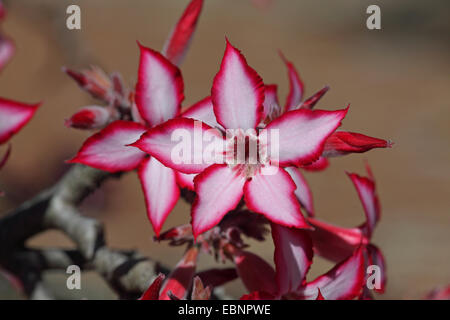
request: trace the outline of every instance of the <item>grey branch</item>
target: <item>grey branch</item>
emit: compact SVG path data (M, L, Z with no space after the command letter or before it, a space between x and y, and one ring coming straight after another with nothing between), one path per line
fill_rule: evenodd
M113 175L105 172L80 165L76 165L66 173L62 179L54 186L21 205L0 220L0 265L20 278L25 286L25 291L32 297L49 298L46 290L42 287L41 274L43 270L52 269L63 269L72 264L77 264L86 269L93 269L103 276L121 298L138 298L148 286L152 279L160 272L166 273L169 271L150 259L142 256L136 252L110 249L106 244L103 233L103 226L99 221L83 216L76 207L94 190L105 180ZM35 235L49 229L58 229L65 233L77 246L77 250L50 249L34 250L25 247L26 240Z

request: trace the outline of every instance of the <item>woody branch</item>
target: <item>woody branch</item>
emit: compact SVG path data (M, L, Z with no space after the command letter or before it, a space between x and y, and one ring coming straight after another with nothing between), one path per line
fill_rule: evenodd
M23 282L25 291L29 296L33 296L36 290L41 290L41 272L50 269L64 269L69 265L74 264L97 271L122 298L136 298L146 289L154 276L160 272L169 271L154 261L134 251L126 252L109 248L105 242L102 224L97 220L83 216L77 207L84 199L107 179L114 176L108 173L87 167L77 165L68 171L56 185L42 192L30 200L23 203L0 220L0 264L10 272L17 276ZM39 250L27 248L25 244L27 240L37 234L50 229L56 229L61 231L76 244L76 250L50 249L43 249Z

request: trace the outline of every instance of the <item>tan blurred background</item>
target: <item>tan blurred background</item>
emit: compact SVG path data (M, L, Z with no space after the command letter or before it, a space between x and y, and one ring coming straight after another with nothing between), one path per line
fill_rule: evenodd
M312 187L318 217L343 226L354 226L363 221L363 212L355 191L344 171L364 172L363 160L368 158L376 176L383 212L382 220L376 231L374 241L385 253L388 266L388 285L386 294L378 298L419 298L434 287L450 283L450 120L449 1L365 1L360 0L332 1L275 0L266 7L255 7L251 0L206 0L193 44L182 69L185 82L186 106L208 95L213 77L218 69L225 45L225 36L246 55L248 61L260 74L266 83L279 83L280 99L284 102L288 86L285 67L276 53L279 48L297 66L305 83L307 97L328 83L332 89L320 103L319 108L336 109L351 103L351 108L342 128L396 141L394 148L334 159L326 172L306 175ZM12 140L13 150L9 163L0 174L0 189L7 190L7 196L0 199L0 214L55 182L68 167L62 162L74 155L89 133L66 128L62 122L81 106L96 103L61 72L62 65L81 69L95 63L109 71L120 71L129 87L135 84L138 60L137 40L150 47L160 49L171 28L182 12L189 0L11 0L6 2L10 10L3 30L16 41L18 51L12 62L0 75L0 96L29 102L44 101L43 105L31 123ZM152 242L153 233L146 217L143 196L135 173L129 173L119 181L110 181L84 203L84 212L105 222L109 244L122 248L135 248L170 265L175 264L182 254L182 248L173 248ZM88 274L82 280L83 289L76 298L113 298L112 294L96 275ZM65 28L66 7L75 2L82 9L82 31L70 31ZM371 4L381 5L382 31L369 31L366 27L366 7ZM165 228L189 221L189 208L181 200L165 224ZM72 245L63 235L51 231L32 240L35 245ZM68 297L63 273L46 277L59 297ZM269 241L252 247L272 262L273 247ZM332 266L316 257L310 279ZM226 287L238 297L243 291L238 279ZM215 264L209 257L201 257L201 268ZM3 283L0 287L0 298L11 297Z

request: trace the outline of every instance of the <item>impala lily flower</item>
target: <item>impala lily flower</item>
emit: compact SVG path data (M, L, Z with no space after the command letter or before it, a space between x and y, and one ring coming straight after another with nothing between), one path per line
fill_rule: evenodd
M306 276L311 265L313 257L312 242L307 232L308 231L284 227L276 224L272 224L272 235L275 246L274 260L276 271L264 260L255 255L245 251L238 251L234 253L237 270L244 284L251 294L243 297L245 299L298 299L319 300L323 299L330 300L352 299L360 295L364 282L364 261L362 248L358 248L345 260L334 267L329 271L310 282L306 282Z
M139 177L144 193L147 210L147 214L155 232L158 237L165 220L179 198L179 193L175 171L165 166L154 157L149 157L143 152L136 148L128 146L139 138L146 130L180 114L181 103L184 98L184 86L180 70L167 58L152 49L140 45L140 61L135 95L136 107L131 114L133 121L118 120L113 122L97 133L87 139L78 153L70 162L75 163L81 163L92 167L111 172L129 171L137 168ZM195 25L201 10L203 1L193 0L187 8L171 35L164 51L168 57L180 64L195 30ZM111 119L111 115L104 114L107 110L100 111L96 108L83 109L69 120L70 125L94 127L103 125ZM107 77L93 77L89 74L72 74L86 89L100 97L108 97L111 88L117 91L112 80L106 81ZM104 79L101 81L90 81L90 79Z
M148 153L167 166L186 174L198 174L194 180L197 197L192 209L192 223L195 237L217 225L227 212L234 209L243 196L249 209L264 215L270 220L283 225L309 229L301 213L299 204L294 195L295 184L287 172L281 167L306 164L313 162L321 155L326 138L339 126L348 109L333 111L313 111L304 109L289 112L269 123L265 128L264 140L257 131L264 116L264 86L260 77L247 63L242 54L227 41L226 51L219 71L214 80L211 97L214 114L218 124L225 129L232 129L231 136L225 140L220 131L204 123L200 123L188 118L181 118L168 121L148 131L133 145ZM173 159L173 152L177 145L172 136L181 130L194 139L198 136L194 129L200 129L203 141L213 152L205 156L203 149L195 147L197 142L190 143L194 148L190 150L192 157L200 161L179 162ZM246 150L256 145L259 150L256 156L245 154L245 159L238 159L239 155L236 151L240 145L245 145ZM268 134L269 130L279 133L279 141ZM263 172L273 172L270 175ZM273 152L274 148L279 154Z

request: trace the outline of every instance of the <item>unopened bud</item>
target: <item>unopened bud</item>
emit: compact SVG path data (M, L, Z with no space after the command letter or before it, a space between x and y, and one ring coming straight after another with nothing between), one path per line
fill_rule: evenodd
M77 112L69 119L66 120L65 124L67 127L71 127L79 129L96 129L103 128L113 120L113 112L111 108L98 106L87 106L82 108Z

